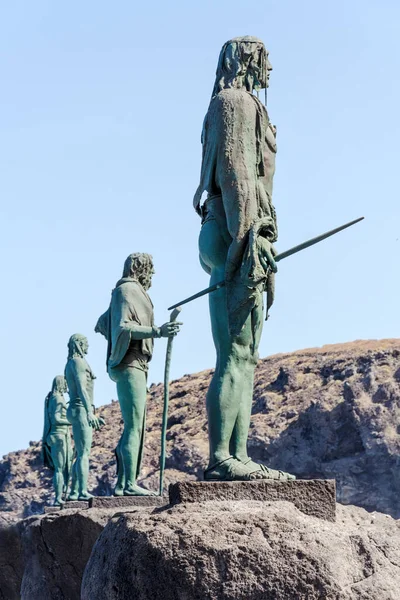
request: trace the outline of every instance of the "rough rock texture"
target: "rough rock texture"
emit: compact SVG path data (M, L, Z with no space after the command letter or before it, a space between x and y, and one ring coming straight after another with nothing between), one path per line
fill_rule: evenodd
M113 508L120 508L122 509L134 507L152 507L165 505L169 503L168 497L152 496L107 496L109 497L99 496L91 499L90 506L94 508L104 508L108 509Z
M20 587L24 568L23 551L22 552L21 537L25 525L23 521L16 524L11 524L0 521L0 600L16 600L20 598Z
M111 516L110 512L92 509L79 511L75 510L64 510L54 514L28 519L21 537L21 541L24 557L24 570L21 585L21 600L79 600L82 576L94 544Z
M335 524L302 514L292 504L284 502L263 503L245 501L178 505L168 509L144 510L140 515L127 514L116 517L107 525L95 546L85 571L82 586L83 600L200 600L317 600L395 600L399 598L400 580L400 524L387 515L371 513L359 508L338 506L338 519Z
M352 342L273 356L261 361L257 368L253 412L250 433L250 452L255 459L305 478L336 478L338 501L388 513L400 517L400 340ZM172 383L168 428L168 440L165 483L201 477L208 451L206 417L204 405L210 370L193 375L187 375ZM8 454L0 464L0 514L10 520L42 511L51 494L51 473L40 463L40 444L32 442L29 449ZM110 494L115 478L115 458L113 452L121 432L121 419L118 402L101 408L108 425L95 437L90 474L90 488L96 495ZM144 485L157 490L162 400L162 385L153 385L150 389L147 424L148 430L143 468Z
M170 485L169 496L171 505L181 503L213 501L230 501L234 500L245 501L284 501L291 502L300 510L306 514L330 521L336 521L336 493L334 480L302 480L290 481L260 480L258 481L211 482L198 481L179 482Z

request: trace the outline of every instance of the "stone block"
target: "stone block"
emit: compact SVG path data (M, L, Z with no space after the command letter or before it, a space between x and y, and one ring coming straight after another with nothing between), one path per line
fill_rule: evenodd
M77 500L79 501L66 501L63 508L66 509L85 509L89 508L89 502L87 501L81 501Z
M44 506L44 514L49 514L56 513L62 510L73 509L77 509L81 510L89 508L89 501L66 501L63 506Z
M168 497L152 496L97 496L91 499L90 504L90 508L116 508L143 507L156 507L168 504Z
M169 490L170 504L203 502L210 501L241 501L245 500L266 502L279 501L288 501L305 514L317 517L332 522L336 520L336 491L335 480L300 480L290 481L268 480L260 480L256 481L242 481L222 482L192 481L178 482L170 485Z

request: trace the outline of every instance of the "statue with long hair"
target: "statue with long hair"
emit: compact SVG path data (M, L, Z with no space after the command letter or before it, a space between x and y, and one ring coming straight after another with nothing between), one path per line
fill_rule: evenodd
M267 291L267 312L273 301L276 250L273 245L278 235L276 214L272 201L272 187L275 168L276 142L276 128L271 124L266 108L258 97L259 90L267 88L272 67L264 44L255 37L246 36L232 39L223 46L220 54L211 101L203 124L202 141L203 151L200 183L194 198L194 207L203 220L199 240L200 262L203 268L210 276L210 286L225 280L225 286L210 294L209 301L212 332L217 354L216 366L206 398L208 418L210 456L209 463L204 475L206 480L294 479L291 475L254 462L248 455L247 442L252 404L255 368L258 358L258 349L263 326L263 292ZM208 196L202 205L202 197L206 191Z
M75 334L70 337L68 344L68 358L65 370L65 377L69 388L70 401L67 413L67 418L72 425L76 456L72 468L72 484L68 500L88 500L93 496L87 492L89 468L89 459L92 442L93 429L99 430L105 421L100 417L96 416L93 401L93 390L95 377L85 357L89 347L87 338L80 334Z
M67 491L70 475L72 459L71 426L66 416L67 410L67 406L64 395L67 391L67 384L64 376L56 376L53 381L52 388L45 399L44 414L44 427L42 441L42 453L44 465L54 471L53 480L55 495L54 506L61 506L65 503L64 496Z
M128 256L125 262L122 277L113 289L109 308L98 320L94 331L101 333L108 341L107 356L107 368L110 378L115 382L124 425L122 436L116 449L117 465L117 482L114 495L136 496L151 495L154 493L136 484L140 471L144 445L148 365L153 353L154 338L175 336L179 331L181 323L168 322L160 327L155 326L153 305L148 294L154 272L152 257L145 253L135 253Z

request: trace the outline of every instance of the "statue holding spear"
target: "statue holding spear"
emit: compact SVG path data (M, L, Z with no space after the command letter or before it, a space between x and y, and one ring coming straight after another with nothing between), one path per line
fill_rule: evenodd
M118 479L114 494L128 496L154 495L154 493L138 485L137 480L139 476L144 445L148 363L152 359L154 339L163 337L172 339L179 331L182 323L172 320L158 327L154 324L153 305L147 292L151 285L154 270L152 256L144 253L135 253L128 256L125 262L122 277L117 283L113 291L109 308L98 320L95 330L105 336L108 342L107 357L107 368L110 378L116 382L118 398L124 424L122 436L116 449Z
M215 82L209 107L203 125L202 139L203 153L200 182L194 198L194 207L203 220L199 240L200 264L210 276L210 287L171 308L208 293L212 333L217 355L216 367L206 397L209 437L209 463L203 477L208 481L268 479L292 480L295 476L255 462L248 456L247 443L253 397L254 375L264 318L263 292L267 292L267 317L274 298L274 276L277 270L277 261L333 234L335 230L279 255L274 247L278 234L276 213L272 201L272 186L275 169L276 141L276 129L271 123L266 108L259 99L259 91L268 87L272 67L264 44L256 37L246 36L233 39L224 44L219 57ZM205 203L201 204L204 192L208 194Z

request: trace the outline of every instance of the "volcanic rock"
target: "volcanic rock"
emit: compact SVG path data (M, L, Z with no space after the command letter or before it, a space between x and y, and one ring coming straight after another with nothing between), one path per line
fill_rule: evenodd
M272 356L259 362L256 372L253 411L249 436L250 455L270 466L294 473L299 478L319 479L337 479L337 500L344 504L353 504L400 518L400 340L381 340L332 345ZM171 482L200 479L206 464L208 450L205 396L211 374L210 370L187 376L171 383L165 480L166 489ZM45 504L51 501L51 472L43 467L40 458L40 442L32 442L28 449L10 453L0 463L0 513L4 520L13 520L42 512ZM89 479L90 491L97 495L110 495L114 485L116 468L114 450L121 434L122 422L118 403L114 402L99 409L108 423L94 438ZM158 489L162 393L162 384L151 386L148 400L146 445L142 471L142 484L154 490Z
M400 524L388 516L375 513L371 514L360 508L338 506L338 518L335 524L303 514L290 503L278 501L270 503L236 501L181 504L165 509L143 509L141 513L119 515L110 521L97 541L85 571L82 584L82 600L204 600L321 600L397 600L400 588Z

